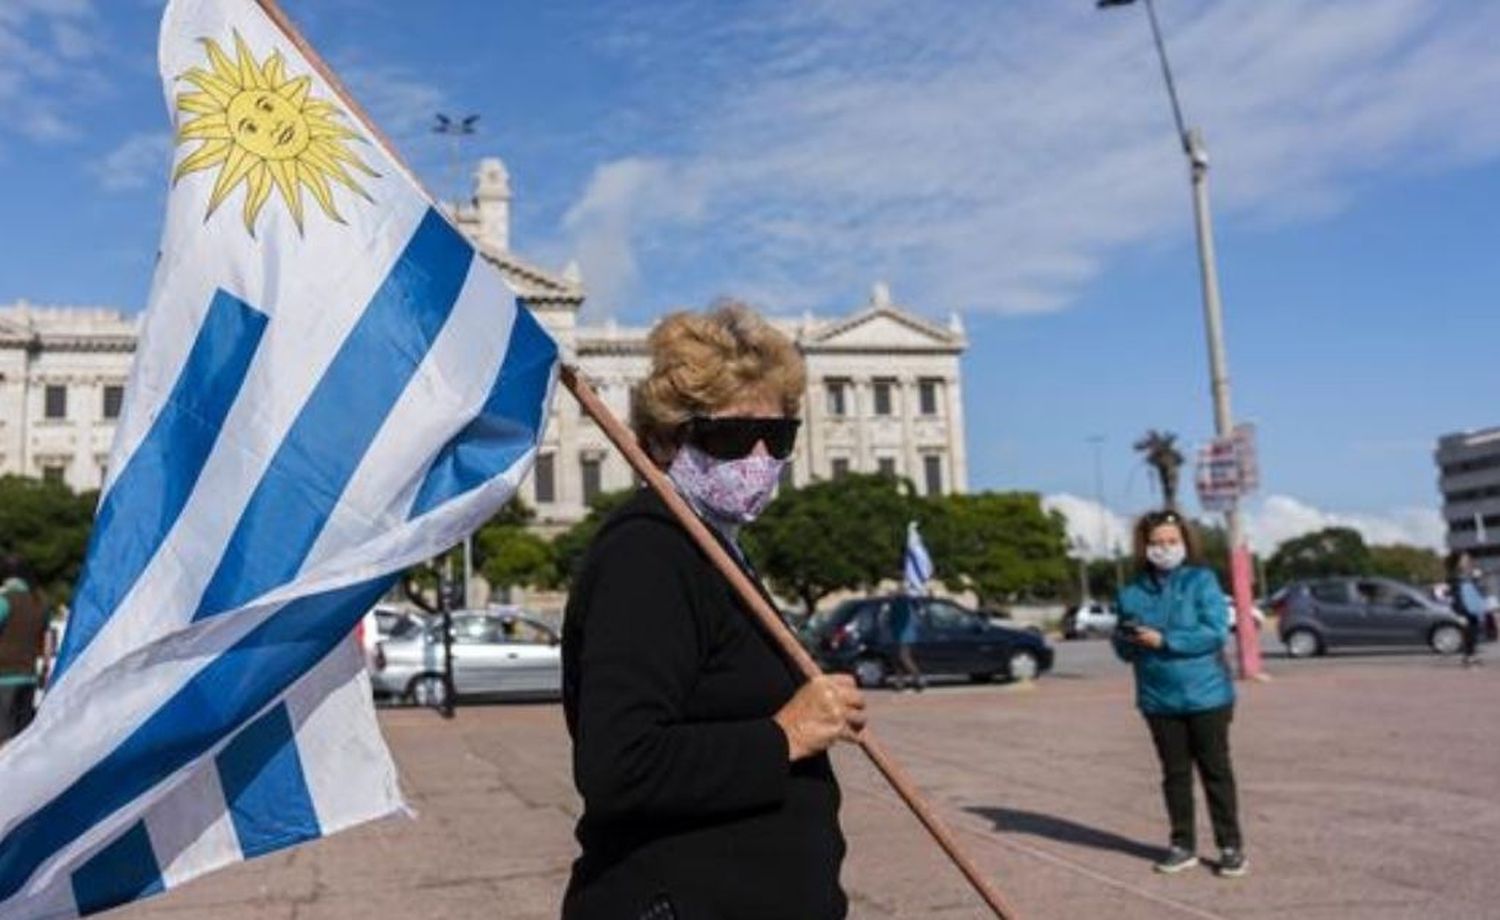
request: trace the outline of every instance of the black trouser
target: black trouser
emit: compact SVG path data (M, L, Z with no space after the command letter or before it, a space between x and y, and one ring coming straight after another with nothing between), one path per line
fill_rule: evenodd
M30 724L34 710L33 702L36 688L34 684L0 685L0 742L8 740L18 734Z
M912 680L919 689L924 683L924 678L914 658L910 644L902 642L897 645L897 654L896 659L900 673L896 679L896 686L904 687L908 679Z
M1233 714L1233 706L1214 710L1173 716L1147 715L1147 719L1163 771L1162 787L1171 825L1171 844L1190 850L1196 849L1196 840L1192 768L1196 765L1204 787L1216 843L1221 848L1243 846L1237 814L1237 794L1229 747L1228 730Z
M1465 617L1463 655L1468 656L1475 656L1482 623L1481 618Z

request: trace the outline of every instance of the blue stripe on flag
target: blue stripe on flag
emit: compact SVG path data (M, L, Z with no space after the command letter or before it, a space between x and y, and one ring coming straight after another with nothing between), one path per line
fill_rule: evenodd
M242 731L216 758L219 778L242 852L246 858L252 858L290 845L321 836L321 830L299 758L292 724L285 703L270 710Z
M395 574L291 602L214 659L156 711L118 747L47 804L16 824L0 843L0 903L13 896L45 861L97 824L206 752L268 705L347 637L360 618L395 581Z
M474 252L468 242L431 208L414 235L314 389L255 490L200 601L194 620L231 610L290 580L297 573L370 445L446 321L464 284Z
M537 440L546 408L544 403L558 347L519 299L507 349L489 396L479 414L443 449L430 468L409 514L413 519L495 477L513 465Z
M160 869L144 822L138 822L125 833L95 854L71 875L71 884L77 909L81 916L96 913L164 890Z
M267 323L267 316L221 290L216 292L185 363L157 418L101 503L90 539L85 572L77 593L55 672L59 677L93 639L140 576L176 522L197 481L244 380Z

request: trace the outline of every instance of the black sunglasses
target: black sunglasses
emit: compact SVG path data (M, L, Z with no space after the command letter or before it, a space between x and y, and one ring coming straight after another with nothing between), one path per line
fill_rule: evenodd
M750 455L758 442L764 442L768 453L778 460L785 460L792 452L800 425L800 419L780 417L755 418L751 417L732 417L718 418L694 417L682 425L683 439L715 459L726 460L738 459Z
M1148 526L1153 528L1165 524L1180 524L1184 521L1177 512L1168 510L1148 513L1145 517Z

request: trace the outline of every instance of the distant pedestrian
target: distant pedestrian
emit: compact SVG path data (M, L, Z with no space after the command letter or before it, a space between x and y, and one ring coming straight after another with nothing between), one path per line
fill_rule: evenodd
M1134 665L1137 705L1147 720L1163 772L1162 787L1170 824L1170 848L1154 868L1161 873L1174 873L1198 865L1193 784L1194 766L1203 782L1219 857L1215 870L1221 877L1239 877L1249 871L1237 813L1237 794L1229 742L1229 727L1233 717L1235 692L1223 651L1228 637L1228 606L1213 571L1200 565L1195 533L1176 511L1168 510L1143 515L1133 530L1137 576L1118 595L1119 625L1112 640L1117 655Z
M1480 663L1477 647L1487 611L1487 603L1477 584L1477 571L1468 552L1454 550L1446 559L1450 604L1454 612L1464 619L1463 665L1470 666Z
M904 690L909 686L918 691L924 690L925 680L916 662L912 647L917 641L919 622L919 612L914 598L927 596L927 586L934 572L931 558L920 535L916 520L909 522L903 562L905 591L909 598L894 600L890 614L892 620L891 629L896 645L896 659L899 672L895 682L898 689Z
M0 557L0 743L22 732L32 719L38 680L38 660L43 655L47 626L44 606L33 590L33 586L23 563L16 555Z
M914 597L894 598L890 605L889 628L896 647L896 660L897 672L893 677L893 684L898 691L910 689L920 692L925 689L925 679L915 659L913 647L918 640L919 614Z

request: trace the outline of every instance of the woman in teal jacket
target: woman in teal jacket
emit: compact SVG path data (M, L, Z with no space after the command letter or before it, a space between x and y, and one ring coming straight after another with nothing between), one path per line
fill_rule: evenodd
M1133 665L1136 683L1136 703L1149 725L1163 772L1162 788L1171 825L1170 850L1155 867L1158 872L1173 873L1198 865L1192 776L1195 765L1203 783L1220 858L1215 868L1219 876L1236 877L1248 871L1237 814L1237 796L1228 736L1236 693L1223 652L1228 636L1228 607L1213 571L1199 565L1195 533L1176 511L1147 513L1133 530L1137 577L1120 592L1117 602L1119 625L1112 642L1118 656Z

